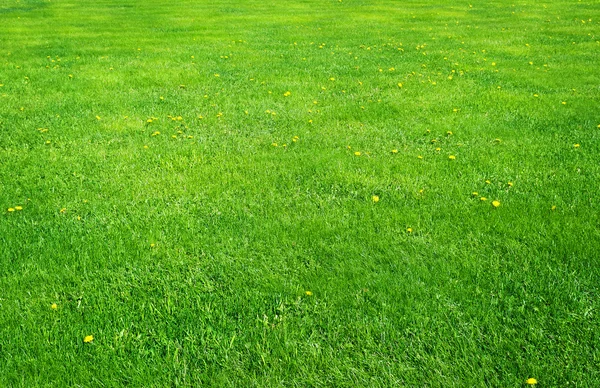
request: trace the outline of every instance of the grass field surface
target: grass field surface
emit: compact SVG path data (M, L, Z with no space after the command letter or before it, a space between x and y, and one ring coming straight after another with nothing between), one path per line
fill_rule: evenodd
M600 5L596 0L498 1L472 2L365 0L185 0L0 0L0 386L155 387L173 386L500 387L600 387Z

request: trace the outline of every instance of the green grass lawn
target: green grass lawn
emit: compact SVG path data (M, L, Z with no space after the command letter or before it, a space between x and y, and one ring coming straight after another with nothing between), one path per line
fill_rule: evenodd
M519 387L534 377L540 387L600 387L600 4L595 0L449 2L416 0L237 0L0 0L0 386L9 387L315 386L366 387L411 386L450 387Z

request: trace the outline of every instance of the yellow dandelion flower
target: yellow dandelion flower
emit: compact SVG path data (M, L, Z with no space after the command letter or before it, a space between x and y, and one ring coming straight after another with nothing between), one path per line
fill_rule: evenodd
M97 121L98 120L101 120L101 117L100 116L96 116Z
M379 196L375 195L372 196L372 201L375 203L379 202L380 199Z
M422 155L418 155L417 158L419 159L423 159L423 156Z
M273 148L274 147L277 147L278 145L278 143L274 143L276 142L272 143Z
M93 341L94 337L91 335L87 335L89 336L85 336L83 340L84 343L91 343Z
M150 246L152 248L153 248L157 245L155 243L151 243Z
M494 200L493 202L492 200L492 205L494 208L498 208L500 206L500 202L496 200Z
M397 149L393 149L391 152L391 153L396 154L398 153L398 150Z
M305 295L310 296L311 296L314 294L310 291L305 291Z
M22 206L15 206L15 210L17 211L21 211L23 209Z
M403 86L403 84L401 83L399 83L397 84L399 88L402 88Z
M353 154L356 156L361 156L361 152L357 151Z
M332 77L328 80L333 81L335 81L335 79L336 78Z
M477 197L478 196L478 192L473 192L472 195L473 197Z
M406 229L407 233L412 233L413 232L413 228L409 227Z
M50 309L56 310L58 306L56 305L58 304L54 303L50 306L52 308Z
M453 132L449 131L448 130L446 134L449 136L453 135Z
M579 148L580 146L580 144L574 144L574 148Z
M487 198L485 197L480 197L480 200L483 201L487 201Z
M284 97L288 97L292 94L291 93L290 91L286 91L283 95Z
M65 213L67 209L65 208L61 208L60 211L60 213Z
M557 206L553 205L551 208L552 211L555 211L557 208Z
M567 104L564 100L562 103L562 105L566 105Z
M7 211L9 212L13 212L16 210L13 208L8 208Z
M438 147L434 150L438 152L442 150L440 149L442 148Z
M491 181L490 180L486 180L485 183L487 184L491 184Z
M148 149L149 148L148 145L144 145L143 147L144 149Z
M535 385L537 384L537 380L534 378L530 378L526 380L526 383L530 385Z
M455 160L456 158L457 157L453 155L449 155L448 159L449 158L451 160Z
M507 184L510 188L511 187L513 186L513 182L509 182L511 181L507 182Z

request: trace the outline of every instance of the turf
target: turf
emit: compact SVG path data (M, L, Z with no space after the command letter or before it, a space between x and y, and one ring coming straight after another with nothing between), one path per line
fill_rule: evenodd
M600 253L599 183L600 179L600 6L594 0L452 2L432 1L124 0L0 0L0 386L234 386L368 386L495 387L524 386L530 377L545 387L600 387Z

